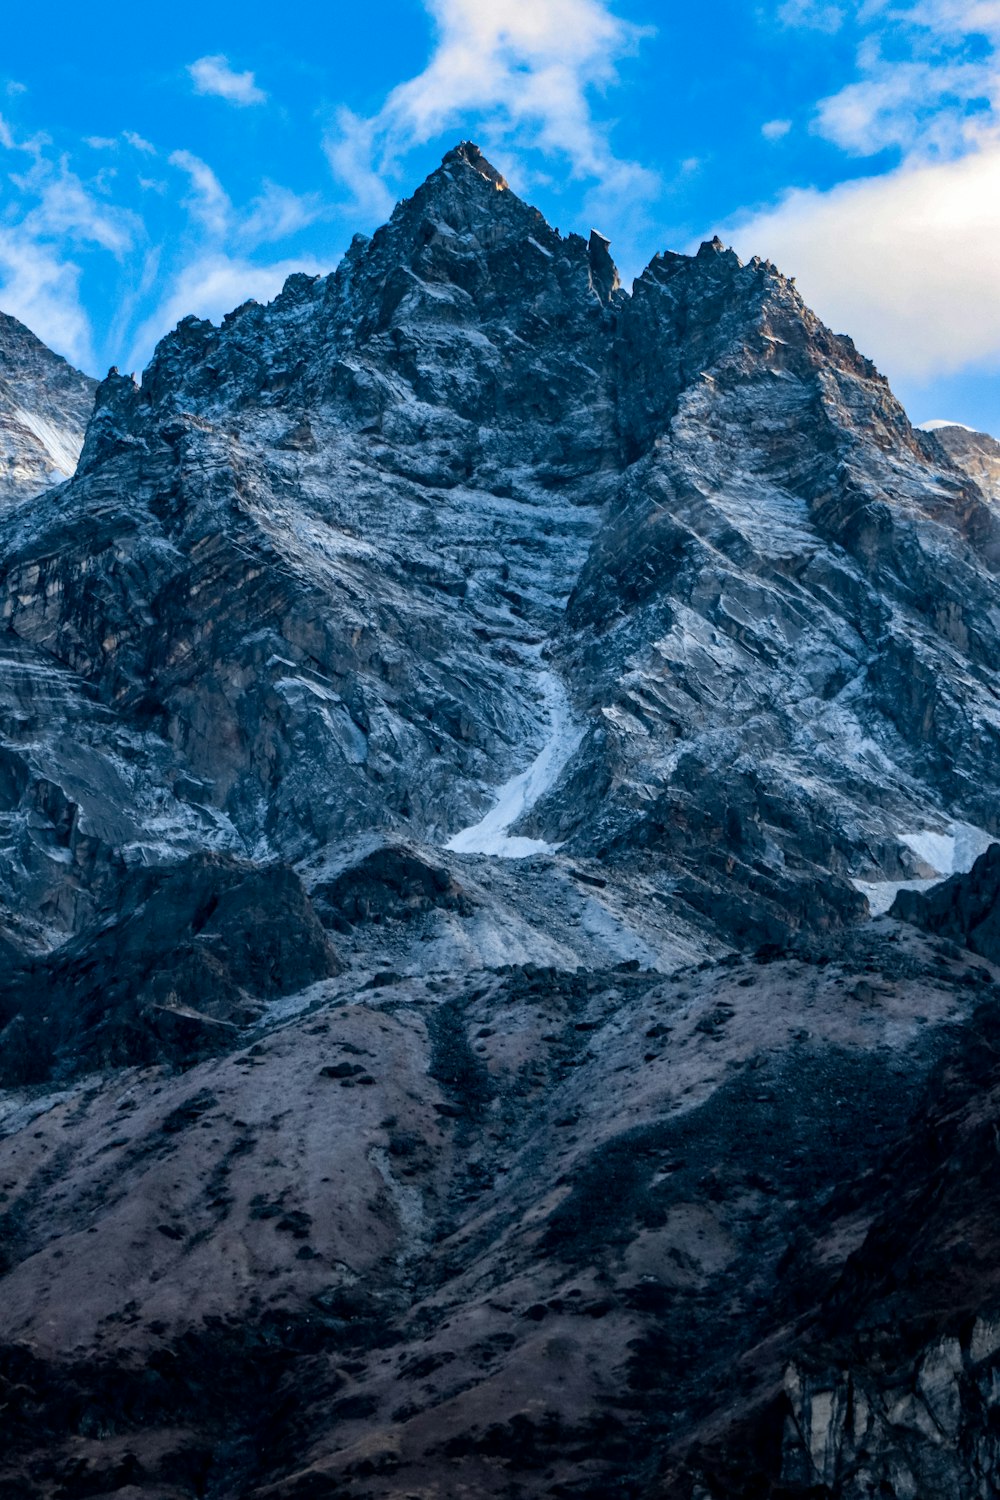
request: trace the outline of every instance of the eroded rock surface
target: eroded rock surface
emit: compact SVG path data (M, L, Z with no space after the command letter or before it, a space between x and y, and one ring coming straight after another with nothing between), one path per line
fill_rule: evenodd
M1000 963L1000 844L993 844L976 861L969 873L956 875L936 885L925 893L906 890L900 892L892 906L892 915L985 956L993 963Z
M994 973L885 921L821 951L686 970L671 979L628 967L572 974L535 967L419 981L384 975L360 992L342 976L307 989L293 1015L276 1002L252 1041L182 1072L137 1067L49 1092L8 1091L0 1164L5 1259L3 1392L9 1433L0 1474L25 1497L134 1491L153 1496L515 1496L986 1495L997 1474L992 1418L997 1361L996 1158L991 1112L998 1053Z
M261 866L217 856L194 856L179 863L156 868L138 867L126 873L115 895L113 913L95 934L88 932L41 959L10 965L0 1000L0 1075L6 1083L36 1083L52 1077L163 1059L186 1063L233 1044L239 1028L258 1018L262 1003L295 992L338 972L338 961L297 875L285 865Z

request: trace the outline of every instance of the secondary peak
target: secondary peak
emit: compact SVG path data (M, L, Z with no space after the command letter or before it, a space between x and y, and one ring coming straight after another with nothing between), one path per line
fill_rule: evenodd
M443 159L442 166L447 166L458 163L470 168L486 180L493 183L498 191L508 190L509 185L504 177L488 160L474 142L463 141L447 153Z

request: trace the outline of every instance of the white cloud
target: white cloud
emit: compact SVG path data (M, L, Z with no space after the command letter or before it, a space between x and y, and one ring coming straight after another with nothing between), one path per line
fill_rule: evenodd
M278 241L300 231L323 216L324 210L318 195L313 194L302 196L270 181L265 181L261 193L254 199L240 225L238 233L240 240L248 246Z
M116 138L112 138L96 136L90 136L85 138L85 144L95 150L115 150L118 146L118 142Z
M387 219L392 210L395 196L387 185L383 175L387 164L383 162L379 171L375 164L376 151L381 142L379 119L363 119L343 106L337 113L335 132L324 141L324 148L332 171L340 183L347 188L352 198L352 211L368 223Z
M79 291L80 271L78 266L61 258L58 251L38 241L30 231L19 226L12 229L0 228L0 308L18 318L47 344L79 366L94 369L94 355L89 323L81 304Z
M147 140L137 133L131 130L123 130L122 136L126 143L143 153L157 155L156 147Z
M48 138L40 134L21 142L0 119L0 147L28 155L30 162L24 172L8 174L7 181L20 199L12 201L7 224L0 228L0 307L19 318L56 351L91 371L96 365L91 328L80 295L82 267L76 258L79 252L109 254L122 264L145 233L139 216L108 200L104 193L104 174L87 183L71 170L65 157L54 159L47 152Z
M188 313L217 318L249 297L270 301L293 270L330 270L307 257L268 258L258 247L283 241L330 212L318 195L301 196L267 179L249 202L235 205L211 165L189 150L174 150L165 159L173 173L133 179L133 187L169 200L166 205L150 204L150 226L162 217L164 207L181 221L166 238L152 232L140 214L120 203L123 184L107 169L81 177L42 134L23 141L0 116L0 152L14 152L18 171L6 174L9 191L0 228L0 307L20 318L53 348L93 372L124 361L121 353L130 346L137 363L149 357L154 341ZM103 287L110 312L97 355L80 288L85 284ZM122 131L118 139L94 137L79 144L104 152L123 144L147 157L159 155L154 145L132 131Z
M637 46L643 31L613 15L603 0L535 0L530 4L514 4L509 0L423 0L438 30L435 47L425 70L394 88L376 114L366 119L342 110L325 146L333 172L354 194L356 211L368 219L383 217L395 195L390 185L407 150L474 119L485 146L508 154L537 150L562 158L574 178L592 182L606 212L614 205L652 196L659 186L656 176L638 164L615 156L606 129L595 121L589 95L615 83L617 63Z
M833 95L819 102L814 127L818 133L852 155L871 155L894 147L907 155L918 151L927 159L954 156L976 146L985 132L1000 124L1000 3L996 0L913 0L899 5L887 0L855 0L855 18L862 32L856 59L858 77Z
M776 207L728 227L727 236L745 257L757 252L776 261L785 272L795 275L803 296L829 324L849 334L893 378L919 379L955 371L969 364L1000 358L1000 144L999 139L955 162L905 164L888 174L842 184L829 192L793 191Z
M0 116L0 148L24 152L32 157L39 158L45 148L51 144L49 137L40 133L30 138L23 140L19 140L7 120Z
M24 176L10 175L11 184L33 201L16 225L0 230L0 307L16 316L59 353L87 369L96 368L91 328L80 297L81 268L71 256L71 250L99 250L122 262L142 235L142 224L135 215L97 197L62 161L55 165L40 158Z
M232 215L232 204L213 170L202 160L189 151L177 149L168 158L170 164L189 175L192 192L185 202L194 215L213 236L222 237L230 226Z
M764 123L761 127L761 134L767 141L777 141L787 136L792 127L792 122L787 119L773 119Z
M184 201L189 210L213 242L232 241L245 250L288 237L320 218L326 212L318 195L301 196L278 184L265 180L261 191L244 210L238 212L213 169L200 158L187 150L177 150L168 157L169 164L186 173L191 183L191 192Z
M813 129L851 156L867 156L893 148L897 164L881 174L843 182L829 190L801 189L788 192L775 206L733 218L727 234L743 255L766 254L796 278L804 297L826 321L851 334L893 380L920 381L1000 359L1000 87L1000 0L855 0L850 9L861 34L854 80L818 104ZM799 0L780 11L788 24L814 24L822 6Z
M188 72L193 81L196 93L219 97L240 107L266 103L267 94L256 85L255 76L252 71L236 72L230 66L227 58L223 55L204 56L188 66Z
M990 64L931 61L886 62L880 55L867 61L867 75L819 103L815 127L817 132L847 152L863 156L894 148L941 157L957 154L975 142L991 112L991 98L997 91L997 78Z
M24 194L33 196L37 201L24 215L21 222L23 229L38 238L49 240L68 240L77 245L93 245L110 252L119 260L132 249L142 229L141 222L136 215L96 195L68 166L65 159L56 164L40 158L26 174L10 174L9 181Z

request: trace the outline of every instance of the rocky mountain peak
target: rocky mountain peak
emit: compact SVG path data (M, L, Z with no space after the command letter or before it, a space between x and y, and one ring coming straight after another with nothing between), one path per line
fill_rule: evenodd
M47 348L33 333L15 318L0 312L0 504L32 495L66 479L74 472L81 449L85 427L92 408L96 382Z
M749 930L784 933L818 910L828 922L853 921L865 903L849 880L901 878L912 866L902 834L921 817L989 829L994 815L978 791L995 742L985 702L996 627L987 603L997 530L983 496L909 422L873 366L809 312L792 282L758 257L745 264L716 238L694 256L660 253L626 295L603 234L560 236L465 142L326 278L293 277L271 305L244 304L220 325L188 317L160 343L139 387L113 371L101 386L79 478L55 509L40 508L9 542L0 608L22 644L50 653L148 741L149 792L168 761L224 846L328 863L343 840L388 836L454 854L516 847L619 860L629 890L635 861L651 860L715 942ZM497 790L529 768L543 755L546 795L511 792L509 825L475 833ZM171 792L165 849L177 855L198 842L184 798ZM956 650L972 670L946 713L933 707L958 679L948 663ZM852 746L866 738L882 745L881 759L858 761ZM748 740L731 719L732 696L745 705ZM547 801L562 776L577 792ZM966 713L988 727L965 735Z
M697 258L705 259L715 255L727 255L735 258L735 253L730 246L728 250L719 236L715 234L710 240L702 242L697 252Z
M464 165L492 184L499 191L506 191L509 187L508 182L496 168L489 162L475 143L464 140L444 156L441 167L447 170L454 166Z
M70 482L0 512L0 1492L31 1500L127 1495L152 1500L386 1500L435 1495L715 1500L995 1496L999 1486L1000 1278L996 1257L1000 959L1000 538L995 507L952 440L913 431L886 383L848 340L824 327L777 268L709 241L696 255L659 254L627 295L602 234L561 236L466 142L328 277L292 276L272 304L243 303L218 325L186 317L159 345L140 385L112 370L98 389L82 462ZM21 409L55 411L67 372L14 327Z

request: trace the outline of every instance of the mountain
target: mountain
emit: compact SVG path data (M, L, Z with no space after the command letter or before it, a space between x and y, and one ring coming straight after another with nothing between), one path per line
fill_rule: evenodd
M97 383L51 351L17 319L0 312L0 504L34 495L70 477L76 468L86 427L93 408Z
M0 1381L12 1432L0 1477L19 1497L568 1496L679 1497L988 1495L1000 1474L991 1396L1000 1370L1000 1303L988 1225L998 1203L987 1105L996 1087L995 954L979 941L993 857L969 870L1000 830L1000 528L993 497L941 433L916 431L871 362L820 323L775 266L707 242L694 257L662 253L626 293L602 235L561 237L465 142L328 278L292 277L271 305L244 304L217 326L189 317L160 343L139 385L113 371L100 386L74 478L0 511L0 1193Z

